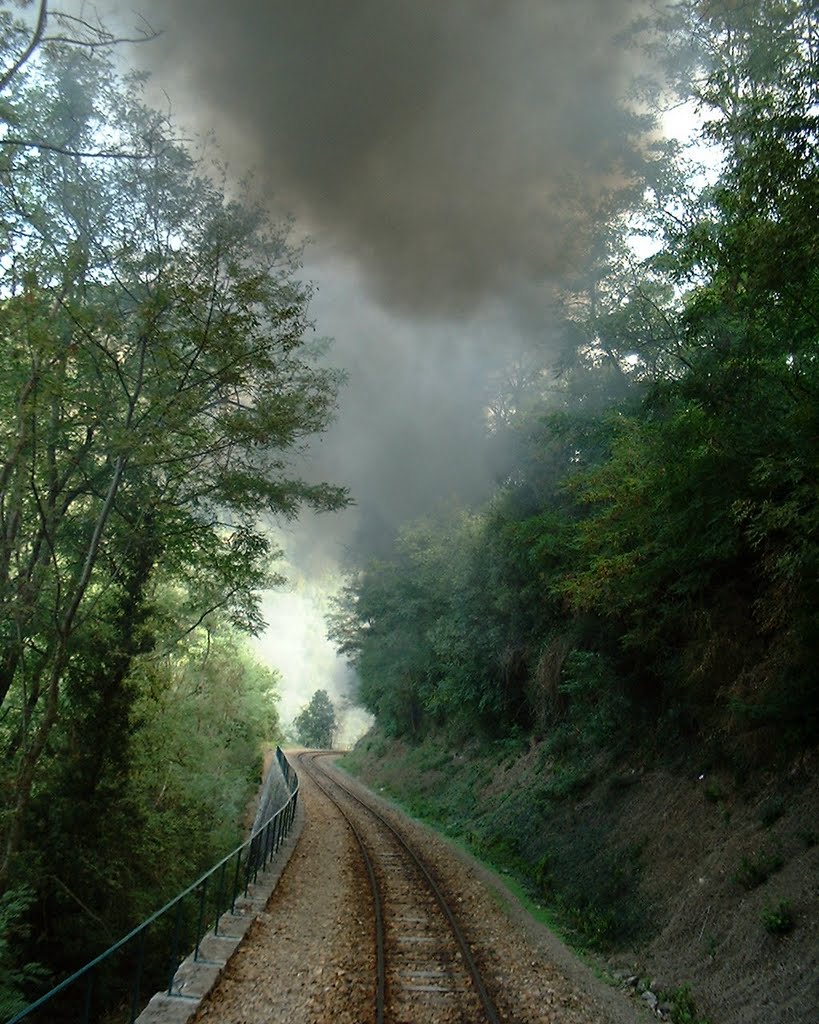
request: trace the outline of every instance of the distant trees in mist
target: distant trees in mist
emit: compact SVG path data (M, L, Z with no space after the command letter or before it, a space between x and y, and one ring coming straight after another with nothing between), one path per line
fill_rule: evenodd
M305 746L327 750L333 746L338 727L335 708L326 690L320 689L314 692L309 702L301 710L294 720L294 728L297 740Z

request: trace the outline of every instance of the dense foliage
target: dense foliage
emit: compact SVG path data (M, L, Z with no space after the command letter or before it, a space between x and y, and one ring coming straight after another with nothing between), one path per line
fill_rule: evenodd
M258 589L270 583L274 551L260 522L266 514L292 518L302 504L328 511L347 501L341 489L299 481L290 463L307 436L326 427L334 407L338 375L319 368L307 340L309 290L297 280L298 257L281 229L239 189L227 190L220 168L178 141L174 124L142 103L140 79L117 77L110 56L111 37L102 27L38 4L31 24L16 19L17 2L0 2L0 571L0 895L0 940L1 1000L6 1010L36 973L29 962L39 960L58 973L97 953L234 842L249 787L258 777L261 743L278 737L274 675L248 660L238 634L259 628Z
M591 268L563 291L565 349L557 377L545 373L506 420L519 452L492 500L479 510L450 510L401 530L392 556L355 573L331 629L359 669L362 701L392 735L418 736L443 721L469 735L477 723L489 734L568 732L602 746L617 744L635 721L661 747L695 734L748 762L817 738L815 666L819 648L819 221L819 162L817 158L818 26L812 4L770 0L673 4L653 37L657 58L667 60L682 99L694 104L703 121L700 144L709 146L713 166L694 171L691 154L673 148L647 162L641 200L630 213L602 225ZM653 240L654 254L639 259L627 237L638 230Z

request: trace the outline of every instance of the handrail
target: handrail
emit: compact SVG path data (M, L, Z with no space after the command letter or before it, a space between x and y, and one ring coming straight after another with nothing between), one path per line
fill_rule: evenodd
M176 907L177 911L169 968L168 994L172 995L173 979L179 964L180 926L183 899L195 893L199 894L199 911L195 937L194 959L198 961L199 947L203 937L210 927L205 920L208 881L220 871L220 891L214 907L214 933L218 934L219 920L229 911L234 913L236 900L243 888L246 896L250 884L265 867L290 832L295 814L299 791L298 776L277 745L276 758L290 794L284 804L252 833L249 838L224 857L194 882L98 956L6 1021L6 1024L17 1024L88 975L89 981L84 1002L82 1024L88 1024L91 1019L92 994L94 970L137 937L142 937L136 968L132 979L129 1024L134 1024L139 1006L139 995L145 958L144 937L148 928ZM235 857L236 864L230 889L227 893L223 887L228 865ZM242 854L246 849L249 853L242 870Z

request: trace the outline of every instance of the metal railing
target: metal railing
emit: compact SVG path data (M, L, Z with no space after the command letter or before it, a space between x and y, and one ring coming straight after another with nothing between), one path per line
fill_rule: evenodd
M276 756L289 793L286 802L252 833L250 837L179 894L101 954L5 1022L11 1024L26 1020L33 1024L40 1020L52 1023L91 1024L96 1013L105 1012L107 1021L126 1021L133 1024L143 1007L143 992L155 991L162 978L168 995L173 997L175 975L188 950L193 949L193 962L204 962L200 956L200 945L211 928L217 937L222 917L236 912L236 903L266 867L290 832L295 816L299 791L298 776L278 746ZM47 1006L47 1017L37 1013Z

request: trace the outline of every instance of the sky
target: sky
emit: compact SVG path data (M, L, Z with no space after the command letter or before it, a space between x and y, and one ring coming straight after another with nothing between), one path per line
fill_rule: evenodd
M257 649L285 674L284 718L290 718L321 683L336 698L348 690L351 676L324 640L323 606L351 549L376 548L397 525L453 497L477 501L490 489L495 469L484 441L487 392L494 377L515 360L535 351L546 361L558 342L547 311L551 289L564 272L580 267L595 213L638 162L618 105L636 69L637 55L616 38L640 10L638 0L342 0L107 0L98 10L126 25L135 21L134 6L162 33L158 41L138 47L135 59L152 69L155 96L166 95L180 123L213 133L237 176L252 169L259 192L277 213L293 215L298 235L309 238L303 274L317 286L312 308L318 334L334 339L328 359L348 372L335 423L305 458L304 475L349 486L355 507L335 516L310 516L280 533L292 567L290 590L264 598L270 625Z

